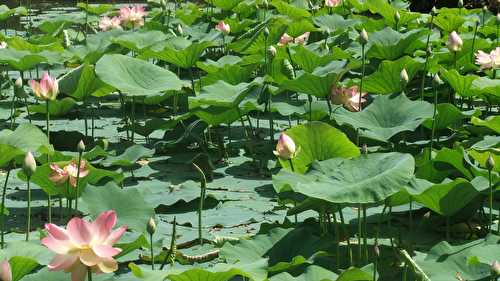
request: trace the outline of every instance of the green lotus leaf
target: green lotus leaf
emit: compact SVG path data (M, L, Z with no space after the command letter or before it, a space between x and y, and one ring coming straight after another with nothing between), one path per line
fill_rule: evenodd
M435 128L439 130L447 128L452 128L457 129L463 126L463 122L468 119L472 117L476 117L481 114L480 110L476 109L477 110L462 111L452 104L447 103L437 104L437 114L434 120L430 119L426 120L423 125L431 130L433 122L435 122Z
M121 155L113 156L109 156L99 164L106 166L130 166L135 164L139 159L143 158L147 158L153 156L154 150L149 149L141 145L133 145L125 150Z
M10 18L11 16L16 15L27 15L28 13L26 8L21 6L22 7L19 7L11 9L8 6L4 5L0 5L0 22L4 21Z
M9 48L4 49L0 49L0 63L7 64L13 68L20 71L26 71L33 68L37 65L43 62L47 62L49 60L45 56L27 51L17 50Z
M193 43L188 46L183 48L179 48L176 46L168 46L164 49L160 51L146 50L142 55L149 58L154 58L171 63L175 65L183 68L188 69L196 65L200 57L206 49L214 44L212 42L204 41L206 42Z
M241 83L236 85L232 85L222 80L220 80L213 84L203 87L201 94L195 97L189 97L190 108L194 108L203 105L209 105L227 107L237 107L249 92L254 88L255 84L254 82L250 83Z
M58 117L63 116L70 112L76 105L76 101L69 97L67 97L62 99L49 102L49 111L51 116ZM46 114L47 109L45 103L41 104L33 105L29 106L29 109L31 113L37 113Z
M309 73L313 73L316 68L327 65L329 63L333 60L333 55L327 54L322 56L308 49L301 45L299 45L293 48L292 58L293 62L306 72Z
M469 97L473 96L477 94L473 89L474 81L480 77L472 74L462 75L458 73L455 69L447 70L441 69L441 76L453 89L455 93L463 97Z
M367 56L370 57L388 60L394 60L398 59L404 55L412 52L413 50L410 48L413 42L423 35L425 31L417 29L412 30L406 33L400 33L388 27L384 29L370 34L369 41L370 46L367 52Z
M44 133L37 127L27 123L25 123L18 126L15 131L12 131L5 129L0 132L0 167L4 166L15 158L23 157L28 151L43 153L50 153L53 149Z
M446 33L452 33L450 32L459 30L465 21L465 20L462 16L451 13L440 13L435 17L434 22L434 24L444 31Z
M486 96L490 95L494 96L498 98L500 95L500 79L491 79L487 77L482 77L475 79L472 83L472 87L471 89L474 94L482 94Z
M313 163L310 170L306 174L302 175L283 169L273 178L273 183L274 187L277 192L292 191L297 192L309 197L323 200L334 203L348 203L353 204L364 203L377 203L400 191L413 177L415 161L411 155L393 152L394 153L380 153L364 155L354 159L349 159L335 158L319 162Z
M95 71L98 77L104 82L112 86L125 94L133 96L142 96L157 95L162 92L174 90L180 90L184 84L175 74L165 69L142 60L137 59L122 55L106 55L97 62Z
M96 15L101 15L106 13L112 10L113 9L113 5L109 4L102 4L94 5L81 2L78 2L76 6L86 11L91 14Z
M130 50L139 51L160 42L167 40L168 36L163 33L164 32L158 31L136 31L134 32L130 32L124 33L116 37L112 38L112 42L120 45Z
M335 111L332 115L336 122L342 125L347 124L358 130L361 136L382 141L389 141L392 137L401 132L408 131L413 131L427 119L433 117L433 106L425 101L412 101L403 94L394 96L386 95L376 97L374 101L370 105L360 112L351 112L341 108Z
M307 18L311 16L311 14L305 9L300 8L288 3L281 0L271 0L270 4L275 7L280 14L285 15L293 19Z
M388 94L399 93L403 91L403 85L401 81L400 74L403 69L405 68L411 81L418 71L423 67L423 63L417 59L411 58L406 56L394 61L383 61L375 72L366 77L364 83L363 90L369 93L384 94Z
M478 126L483 126L488 128L492 130L498 134L500 134L500 116L491 116L489 117L488 117L484 120L480 119L476 117L472 117L471 122L473 125Z
M114 88L106 84L96 77L93 66L85 62L84 64L70 71L63 76L59 80L59 88L60 92L68 95L81 101L87 99L91 95L100 96L104 96L112 92Z
M360 23L360 20L356 19L348 19L336 14L331 15L323 15L314 17L313 20L314 24L318 26L322 31L337 32L343 31Z
M295 158L292 160L294 171L300 173L305 173L311 163L337 157L347 158L356 157L360 155L358 147L350 141L346 135L341 131L323 122L313 122L296 126L286 131L286 134L290 136L294 141L299 150ZM289 170L291 169L290 162L286 160L279 159L281 166Z

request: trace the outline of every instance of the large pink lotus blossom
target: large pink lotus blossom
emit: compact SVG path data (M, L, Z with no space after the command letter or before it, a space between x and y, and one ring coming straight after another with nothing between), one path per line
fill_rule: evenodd
M144 18L147 14L143 5L136 5L132 7L122 7L120 10L120 18L123 24L127 24L129 23L133 25L135 27L140 27L144 25Z
M480 68L484 70L485 69L493 69L500 68L500 47L495 48L497 49L492 50L489 54L484 52L480 50L476 55L476 64L480 65Z
M0 49L5 49L9 46L8 45L6 42L2 41L0 43Z
M292 138L287 135L288 134L282 133L281 133L276 146L276 150L272 152L276 155L276 156L282 158L280 159L288 160L294 158L296 154L296 146Z
M103 31L107 31L113 29L122 29L121 24L121 19L118 17L108 18L110 17L105 16L103 17L102 17L99 23L99 28Z
M10 265L8 261L6 260L5 260L0 263L0 281L12 281L12 274Z
M326 7L330 7L330 8L339 6L341 4L342 0L325 0L325 5Z
M280 39L278 43L278 46L285 46L290 43L293 42L293 43L301 45L305 45L310 35L310 32L306 32L301 35L295 38L294 38L286 33L283 34Z
M71 272L71 281L82 281L85 279L89 266L94 273L110 273L115 271L119 268L117 262L113 257L119 254L122 250L113 246L121 237L126 230L128 226L122 226L114 231L112 231L116 224L117 218L115 211L111 210L100 214L94 222L90 222L77 217L71 219L68 223L66 229L53 224L46 224L45 227L48 233L47 237L43 238L41 243L56 254L48 266L49 271L60 271Z
M42 75L42 79L38 82L34 80L30 80L29 83L36 97L40 99L41 100L51 100L49 101L55 100L59 92L58 83L57 79L52 77L46 72Z
M367 99L363 98L368 94L366 92L360 93L358 86L353 86L349 88L342 88L332 87L330 99L335 104L342 105L346 108L351 111L360 111L363 103L365 103Z
M230 30L230 25L225 23L224 21L220 21L215 27L215 29L216 29L225 34L229 34L231 29Z
M76 182L78 174L78 170L76 162L73 160L67 165L63 168L60 168L57 164L53 163L49 164L52 171L49 176L49 180L53 182L54 184L58 185L62 185L69 181L70 186L76 187ZM85 177L89 174L89 170L86 167L86 163L83 159L80 164L80 172L79 177L81 178Z

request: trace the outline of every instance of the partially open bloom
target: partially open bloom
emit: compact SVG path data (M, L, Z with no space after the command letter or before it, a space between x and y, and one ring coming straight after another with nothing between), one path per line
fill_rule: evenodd
M56 254L48 266L49 271L60 271L71 272L71 281L83 281L86 276L88 266L96 273L110 273L115 271L119 268L117 262L113 257L119 254L122 250L113 246L121 237L128 227L122 226L116 230L112 231L117 221L117 217L115 211L111 210L100 214L94 222L90 222L77 217L72 218L68 223L66 229L53 224L46 224L45 227L48 233L47 237L43 238L41 243Z
M301 35L295 38L294 38L286 33L283 34L280 39L278 43L278 46L286 46L287 44L292 42L296 44L304 45L306 44L310 34L310 32L306 32Z
M225 34L229 34L230 32L230 25L225 23L224 21L220 21L216 26L215 28L221 32Z
M121 19L118 17L108 18L110 17L104 16L106 17L102 17L99 23L99 28L103 31L107 31L113 29L121 29Z
M10 265L8 261L6 260L5 260L0 263L0 281L12 281L12 274Z
M76 182L78 174L78 170L77 165L75 161L71 161L70 163L63 168L60 168L57 164L53 163L49 164L52 171L49 176L49 180L53 182L54 184L58 185L62 185L69 181L69 183L72 187L76 187ZM86 167L86 163L83 159L80 164L80 172L79 177L81 178L85 177L89 174L89 170Z
M29 83L35 95L35 96L41 100L51 100L49 101L55 100L59 92L58 83L57 79L52 77L46 72L42 75L42 79L38 82L34 80L30 80Z
M364 98L367 94L366 92L360 93L357 86L353 86L349 88L341 88L333 87L331 91L331 96L330 96L332 103L342 105L346 108L351 111L360 111L362 104L366 102L366 99Z
M286 33L284 33L280 38L278 45L281 46L286 46L288 43L293 42L294 38L289 35Z
M305 33L299 36L294 39L294 43L302 45L305 45L306 44L310 34L310 32L305 32Z
M453 52L457 52L461 50L463 45L463 42L461 38L456 31L452 31L454 32L451 32L448 38L447 45L448 49Z
M484 70L485 69L489 69L500 68L500 47L495 48L497 49L492 50L489 54L482 51L481 50L476 53L476 64L480 65L480 68Z
M294 158L296 154L296 146L292 138L287 135L288 134L282 133L281 133L276 146L276 150L272 152L274 153L274 154L282 159L287 160Z
M120 10L120 20L125 24L131 23L134 27L140 27L144 25L144 18L147 14L143 5L136 5L132 7L122 7Z
M8 47L8 44L6 42L2 41L1 43L0 41L0 49L4 49Z
M326 7L330 7L330 8L339 6L341 4L342 0L325 0L325 5Z

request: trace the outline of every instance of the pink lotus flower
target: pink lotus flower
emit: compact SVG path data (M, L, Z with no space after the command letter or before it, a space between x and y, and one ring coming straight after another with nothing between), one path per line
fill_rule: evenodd
M497 47L497 48L493 50L488 54L480 50L476 55L476 64L480 65L481 70L488 69L492 69L499 68L500 66L500 47Z
M447 44L448 49L453 52L457 52L461 50L463 45L463 42L461 38L456 31L454 31L449 35L448 39Z
M10 265L8 261L6 260L5 260L0 263L0 281L12 281L12 274Z
M330 7L330 8L339 6L341 4L342 0L325 0L325 5L326 7Z
M134 27L140 27L144 25L144 18L147 14L143 5L136 5L132 7L122 7L120 10L120 20L125 24L131 23Z
M332 103L342 105L349 110L355 112L361 110L362 104L366 102L365 96L368 94L365 92L361 94L357 86L353 86L349 88L341 88L333 87L330 96Z
M230 25L225 23L224 21L220 21L216 26L215 29L216 29L225 34L229 34L230 32Z
M47 72L45 72L42 77L42 79L38 82L34 80L30 80L29 83L36 97L42 100L51 100L49 101L55 100L59 92L58 86L58 82L56 78L52 78Z
M118 17L108 18L110 17L104 16L106 17L102 17L99 23L99 28L103 31L107 31L113 29L121 29L121 19Z
M77 165L75 161L71 161L70 163L63 168L60 168L57 164L53 163L49 164L52 171L49 176L49 180L53 182L54 184L59 185L64 185L69 179L69 183L72 187L76 187L76 183L78 172ZM83 159L80 164L80 172L79 177L82 178L88 176L89 171L86 167L86 163Z
M310 34L310 32L305 32L305 33L295 38L292 37L286 33L283 34L280 39L278 43L278 46L285 46L289 43L293 42L296 44L304 45L306 44Z
M296 155L296 146L292 138L287 135L288 134L282 133L281 133L276 146L276 150L272 152L276 155L276 156L281 158L282 159L288 160L294 158Z
M0 41L0 49L4 49L8 47L8 44L6 42L2 41L1 43Z
M113 246L121 237L126 230L128 226L122 226L114 231L112 230L116 223L117 219L115 211L111 210L100 214L94 222L89 222L77 217L71 219L65 229L53 224L46 224L45 227L48 233L47 237L43 238L41 243L56 254L48 266L49 271L60 271L71 272L71 281L84 281L89 266L94 273L110 273L115 271L119 268L117 262L113 257L119 254L122 250Z

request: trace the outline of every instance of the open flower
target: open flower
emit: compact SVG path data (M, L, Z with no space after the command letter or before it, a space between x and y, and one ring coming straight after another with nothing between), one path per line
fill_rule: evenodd
M341 4L342 0L325 0L325 5L326 7L330 7L330 8L339 6Z
M122 7L120 10L120 20L125 24L131 23L134 27L140 27L144 25L144 18L147 14L143 5L136 5L132 7Z
M216 26L215 29L216 29L225 34L229 34L230 32L230 25L225 23L224 21L220 21Z
M284 33L280 38L278 45L281 46L285 46L289 43L294 41L292 40L295 39L286 33Z
M103 31L107 31L113 29L121 29L121 19L118 17L108 18L110 17L104 16L106 17L102 17L99 23L99 28Z
M353 86L349 88L342 88L332 87L330 98L333 104L343 105L346 108L351 111L360 111L363 103L367 101L364 97L368 94L366 92L360 93L357 86Z
M121 237L128 227L122 226L114 231L112 231L116 224L117 218L115 211L111 210L100 214L94 222L90 222L77 217L71 219L68 223L66 229L53 224L46 224L45 227L48 233L47 237L43 238L41 243L56 254L48 266L49 271L60 271L71 272L71 281L84 281L89 266L94 273L110 273L115 271L119 268L117 262L113 257L120 253L121 249L112 247Z
M8 44L6 42L2 41L0 43L0 49L4 49L8 47Z
M305 33L295 38L294 38L286 33L283 34L280 39L278 43L278 46L286 46L287 44L292 42L296 44L304 45L306 44L310 34L310 32L305 32Z
M456 31L452 31L454 32L451 32L448 38L447 45L448 49L453 52L457 52L461 50L463 45L463 42L461 38Z
M476 64L480 65L480 68L484 70L485 69L489 69L500 68L500 47L495 48L497 49L492 50L489 54L482 51L481 50L477 52L476 57Z
M8 261L6 260L5 260L0 263L0 281L12 281L12 274L10 265Z
M49 180L53 182L54 184L58 185L62 185L69 181L69 183L72 187L76 187L76 182L78 174L78 170L77 165L75 161L71 161L70 163L63 168L60 168L57 164L53 163L49 164L52 171L49 176ZM89 171L86 167L86 163L83 159L80 164L80 172L79 177L82 178L88 176Z
M282 159L287 160L291 159L295 157L297 152L295 143L294 143L293 139L286 134L285 133L281 133L276 146L276 150L272 152L276 155L276 156L281 158Z
M34 80L30 80L29 83L36 97L40 99L41 100L51 100L49 101L55 100L59 92L58 83L57 79L52 77L46 72L42 75L42 79L38 82Z

